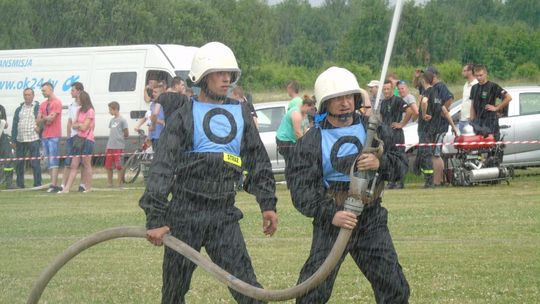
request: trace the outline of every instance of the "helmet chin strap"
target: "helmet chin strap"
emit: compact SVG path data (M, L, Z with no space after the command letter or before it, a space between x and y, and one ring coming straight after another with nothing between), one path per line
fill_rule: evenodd
M328 115L337 119L341 121L346 121L348 118L353 117L354 113L355 112L351 112L343 114L333 114L329 112L328 111Z
M225 95L221 96L214 93L209 89L207 84L206 79L202 79L204 80L201 80L200 87L206 96L208 98L215 101L221 101L225 100L227 96Z

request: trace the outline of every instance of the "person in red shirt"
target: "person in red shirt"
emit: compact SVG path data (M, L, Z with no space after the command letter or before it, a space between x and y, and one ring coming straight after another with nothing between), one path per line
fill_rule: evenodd
M38 131L41 131L44 156L48 158L48 166L51 179L51 184L47 192L54 193L61 191L61 187L58 186L59 150L59 141L62 134L61 127L62 101L55 96L53 85L49 82L45 82L41 87L42 94L46 99L41 103L36 121Z

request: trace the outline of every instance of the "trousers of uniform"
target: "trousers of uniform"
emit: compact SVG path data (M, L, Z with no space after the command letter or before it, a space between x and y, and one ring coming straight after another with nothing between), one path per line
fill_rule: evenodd
M198 251L204 246L207 253L213 262L237 278L247 283L258 287L262 287L257 281L238 221L242 218L242 212L231 204L223 207L223 202L216 201L208 202L202 201L187 203L183 202L171 204L172 214L168 215L172 220L171 234ZM162 303L185 303L185 294L189 291L190 284L196 265L188 259L169 248L165 248L163 264L163 274ZM238 303L265 303L248 297L229 288L232 295Z
M392 136L393 134L393 141L391 141L395 144L404 144L405 142L404 132L403 129L393 129ZM403 181L408 170L408 165L404 172L401 172L401 179L397 181L403 184ZM397 150L401 153L405 154L405 148L404 146L400 146Z
M39 140L29 142L17 142L16 147L16 157L19 158L30 156L35 158L40 156L39 151L41 145ZM39 159L34 159L30 161L33 172L33 187L41 186L42 180L41 168ZM25 160L21 160L17 162L16 169L16 183L19 188L24 188L24 178Z
M290 162L294 153L294 150L296 145L294 142L288 141L282 141L276 138L277 149L278 149L279 154L283 156L285 163L285 177L289 176L288 175L288 165Z
M433 163L432 159L434 147L432 146L418 146L418 155L420 170L424 175L429 174L433 174ZM419 144L430 144L434 142L434 136L426 132L418 132L419 138Z
M350 254L355 263L371 284L377 303L408 303L410 291L408 283L402 271L387 225L387 210L380 205L380 199L365 208L359 218L358 224L354 229L345 252L335 268L323 283L303 296L296 299L296 303L316 304L325 303L330 299L334 283L341 265L346 255ZM333 225L329 222L320 223L314 220L313 227L313 237L310 255L301 271L298 283L305 281L321 266L331 250L337 238L340 228Z

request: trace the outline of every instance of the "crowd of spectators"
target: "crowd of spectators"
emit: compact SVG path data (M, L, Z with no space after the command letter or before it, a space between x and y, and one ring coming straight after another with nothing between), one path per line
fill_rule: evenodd
M412 171L424 175L424 187L429 188L448 185L444 175L445 166L441 154L443 140L449 128L456 136L464 131L465 127L472 124L476 126L475 131L484 126L485 132L497 134L495 126L488 114L503 111L511 98L503 89L495 90L490 87L501 88L485 79L479 82L487 72L487 68L482 65L466 64L463 68L462 75L465 80L463 88L463 101L457 127L450 115L450 107L454 101L454 95L443 81L439 72L435 66L414 70L412 82L398 78L395 73L389 73L383 84L376 80L372 80L367 83L367 91L362 90L363 101L357 110L366 118L373 114L373 107L379 99L379 113L381 114L383 131L389 133L391 141L384 145L400 145L399 151L405 153L405 140L403 128L417 122L419 143L428 145L419 147ZM295 81L291 81L287 86L287 93L292 98L277 132L276 141L279 153L284 157L286 163L290 161L289 156L298 139L305 133L306 129L299 127L305 114L301 109L301 100L299 92L299 84ZM405 185L403 179L396 182L388 182L387 189L404 189ZM483 100L481 91L485 92L492 97L487 101ZM481 113L484 117L475 117L475 109ZM496 99L501 99L500 106L496 106ZM377 96L379 88L382 84L381 95ZM308 113L316 109L314 107L305 111Z
M465 64L461 75L467 80L463 87L463 102L457 128L448 113L455 96L443 81L437 69L432 66L415 70L411 85L391 72L381 85L378 80L372 80L367 83L367 91L362 90L362 103L357 110L368 118L373 112L372 106L379 100L383 129L392 135L392 144L405 144L403 128L415 121L418 125L419 143L434 145L419 147L413 171L424 175L426 188L445 185L444 164L441 155L441 144L449 126L456 135L474 120L473 124L497 133L489 113L503 110L511 99L503 90L498 94L493 93L493 99L499 98L503 101L501 106L495 108L495 101L490 100L487 107L481 93L485 86L501 88L486 79L487 69L484 65ZM0 138L0 158L29 157L33 175L33 187L42 186L42 169L40 165L40 146L46 160L51 182L47 192L54 193L66 193L70 191L77 176L78 168L82 165L80 183L76 189L80 192L90 191L92 180L92 155L95 143L94 134L95 112L89 95L81 82L74 82L71 87L73 102L69 105L65 141L61 142L62 134L61 122L62 102L54 93L54 86L49 82L42 84L41 93L45 99L41 102L36 101L34 89L28 88L23 91L23 102L14 112L11 131L11 142L4 131ZM173 77L170 88L164 80L149 79L143 95L149 106L145 116L137 122L134 129L138 132L147 126L148 138L155 151L167 118L185 99L193 96L193 92L181 77ZM277 132L276 140L279 153L284 156L286 163L296 142L313 125L316 99L307 95L301 98L299 82L292 80L287 85L287 92L291 99ZM127 122L120 114L120 104L112 102L107 106L112 118L109 123L110 133L106 147L105 166L108 186L114 186L112 176L115 169L118 173L116 185L122 185L122 163L128 132ZM3 172L6 188L25 188L24 174L26 161L3 161ZM231 98L248 103L256 126L258 115L239 85L231 91ZM0 105L0 129L5 130L9 125L4 108ZM401 189L406 186L401 180L387 184L387 189ZM61 163L64 167L61 184L58 176ZM64 154L60 155L60 145L64 146ZM376 96L381 86L382 96Z
M50 176L50 185L45 192L63 194L71 191L80 167L80 183L76 191L85 193L91 191L93 175L92 168L92 157L94 152L95 140L94 131L96 123L95 118L95 110L89 93L84 90L84 85L80 82L74 82L71 86L71 95L73 101L68 108L68 116L65 137L62 141L62 102L54 92L54 85L48 81L41 85L41 92L44 98L41 102L35 101L35 93L33 89L27 88L23 90L23 103L15 110L11 126L11 140L4 131L9 125L4 107L0 105L0 121L2 121L0 142L1 150L0 158L12 159L3 163L5 188L10 189L25 188L25 174L26 160L30 161L33 173L33 187L41 187L43 182L40 160L40 147ZM114 102L109 105L109 109L114 117L110 125L112 138L114 134L113 120L122 118L115 115L113 109L119 110L119 104ZM115 143L123 148L128 135L126 131L121 139ZM64 166L61 183L59 175L61 164ZM13 172L16 172L16 184L13 183ZM116 169L121 170L121 166L117 164ZM107 153L106 162L111 157ZM61 146L65 148L61 154Z

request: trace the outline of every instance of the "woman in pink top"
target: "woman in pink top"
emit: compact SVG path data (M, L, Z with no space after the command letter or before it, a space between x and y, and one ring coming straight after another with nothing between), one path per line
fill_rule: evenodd
M63 191L58 193L68 193L76 176L78 168L82 158L83 169L82 170L82 181L85 186L84 192L91 191L92 173L91 161L94 145L95 112L89 95L86 91L82 91L79 97L81 106L77 115L76 121L72 124L72 128L77 130L77 136L84 138L84 145L80 150L73 146L73 155L81 155L80 157L74 156L71 164L69 177L67 181L66 186Z

